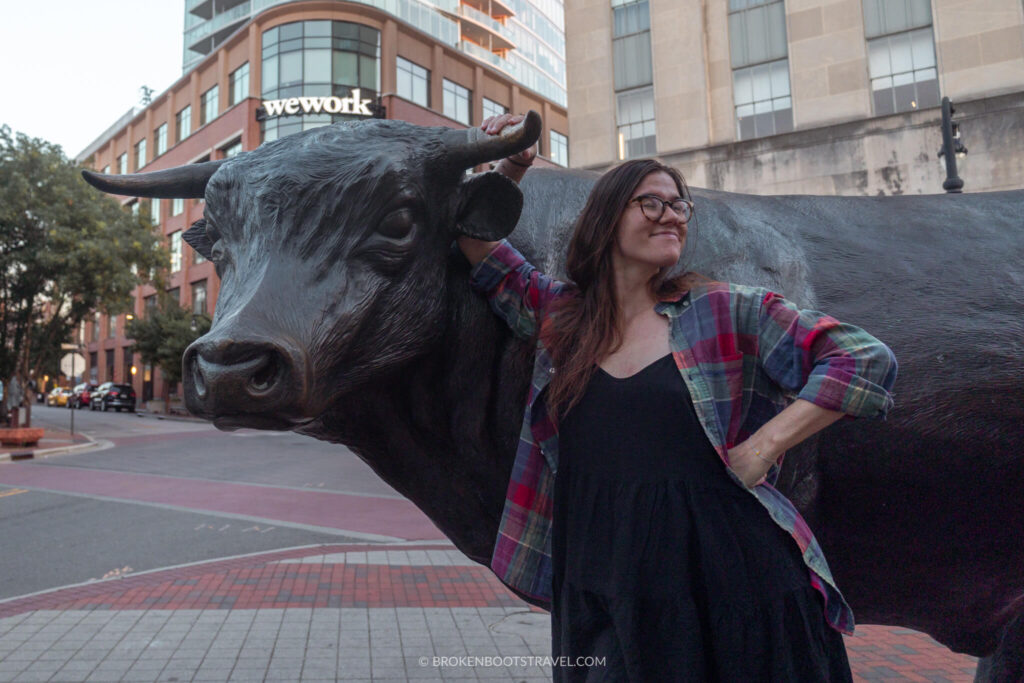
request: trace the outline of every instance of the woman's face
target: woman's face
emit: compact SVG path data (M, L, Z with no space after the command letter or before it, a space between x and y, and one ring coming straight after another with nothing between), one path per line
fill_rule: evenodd
M670 207L664 207L660 219L652 220L645 215L639 201L631 201L646 194L669 202L681 198L675 183L667 173L656 171L646 176L637 187L622 214L616 229L615 244L613 248L613 262L623 266L634 265L647 265L653 268L671 267L679 260L686 239L687 225Z

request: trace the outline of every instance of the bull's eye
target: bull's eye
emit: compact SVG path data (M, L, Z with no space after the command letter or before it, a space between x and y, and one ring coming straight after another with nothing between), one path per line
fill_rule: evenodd
M415 221L412 210L408 208L403 208L391 212L381 221L377 228L377 233L390 239L399 240L405 238L411 231Z

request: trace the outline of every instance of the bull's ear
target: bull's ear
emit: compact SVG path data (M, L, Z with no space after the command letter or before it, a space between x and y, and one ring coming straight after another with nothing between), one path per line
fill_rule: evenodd
M467 178L459 188L458 207L455 213L456 232L473 238L488 241L497 241L509 235L514 229L519 219L523 203L523 195L516 183L499 173L491 171Z
M182 234L182 239L191 246L197 252L208 260L212 260L212 249L213 243L207 232L205 219L200 219L191 225L189 229Z

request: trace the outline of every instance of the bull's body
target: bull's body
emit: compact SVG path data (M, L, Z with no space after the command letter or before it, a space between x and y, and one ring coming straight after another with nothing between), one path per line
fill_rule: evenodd
M695 270L719 279L771 287L798 302L860 325L893 347L901 366L889 420L840 422L788 455L780 483L812 526L860 623L900 624L923 630L958 651L1010 661L1024 644L1024 457L1019 450L1024 424L1024 380L1020 369L1024 338L1024 306L1018 294L1024 283L1024 191L972 195L860 198L753 196L695 190L698 221ZM460 549L482 564L489 561L509 479L532 362L533 343L517 340L468 286L468 264L450 248L450 223L462 222L466 192L459 178L419 180L429 200L419 214L434 216L441 239L411 232L420 242L382 276L359 249L362 214L350 207L341 228L321 212L292 209L268 192L290 169L277 169L293 144L296 166L308 163L314 131L278 141L226 163L206 186L207 212L224 224L233 212L250 232L221 238L233 269L226 272L212 331L186 356L185 391L191 408L221 424L283 427L349 446L385 480L422 509ZM510 239L538 268L560 277L568 231L597 175L579 172L534 170L524 178L525 210ZM388 202L408 185L409 166L423 163L417 151L383 151L381 142L365 166L345 160L360 202ZM267 399L269 367L295 357L286 373L288 402ZM244 337L274 348L266 362L243 348ZM268 206L276 213L261 225L245 213ZM311 246L320 241L330 247L330 268ZM333 238L340 229L352 231L351 246ZM359 131L361 141L375 131L370 123ZM253 244L254 229L267 232ZM340 137L353 128L334 126Z

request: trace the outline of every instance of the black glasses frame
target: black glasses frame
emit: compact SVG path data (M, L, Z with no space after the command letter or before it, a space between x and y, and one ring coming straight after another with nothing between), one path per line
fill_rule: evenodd
M643 194L631 199L629 203L637 202L643 214L647 219L655 222L660 221L664 214L666 208L670 208L673 203L682 202L685 207L683 215L673 209L676 214L683 222L687 222L693 215L693 202L687 199L679 198L669 201L663 199L655 195L649 194ZM655 200L661 203L661 209L657 216L653 217L647 213L643 205L644 199L650 199Z

